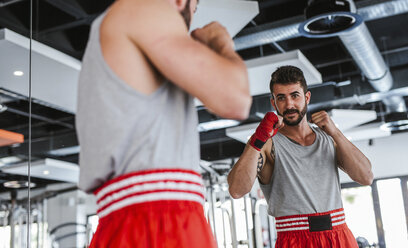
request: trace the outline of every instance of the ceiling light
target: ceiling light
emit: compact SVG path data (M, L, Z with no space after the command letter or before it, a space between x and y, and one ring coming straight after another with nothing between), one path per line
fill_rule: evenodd
M239 126L235 127L227 128L226 131L226 135L231 138L235 139L245 144L255 131L257 127L259 124L259 122L255 123L253 123Z
M47 158L31 162L31 176L37 178L41 178L49 180L54 180L72 183L78 183L79 177L79 166L76 164L64 161ZM10 174L27 176L27 162L23 162L25 163L20 163L1 167L2 172Z
M1 113L7 110L7 106L3 104L0 103L0 113Z
M3 183L3 186L7 188L14 188L12 189L25 188L29 186L27 185L29 185L27 181L8 181ZM30 184L30 188L32 188L36 186L36 184L32 182Z
M24 72L22 71L17 70L16 72L15 70L13 74L16 76L23 76L24 74Z
M257 2L254 2L242 0L207 0L205 1L200 1L200 2L191 24L190 30L203 27L211 22L216 21L223 25L226 29L232 38L251 21L259 12L259 6Z
M385 123L382 126L381 124L381 129L385 131L397 131L408 130L408 120L400 120L396 121L393 121Z
M313 65L303 54L300 50L296 50L288 52L282 53L265 56L244 61L248 70L250 92L252 96L257 95L270 94L269 83L264 83L270 81L271 73L279 67L286 65L290 65L295 66L302 70L308 86L322 83L322 78L321 74Z
M335 124L337 128L338 128L343 132L355 127L359 126L363 124L377 119L377 115L376 111L372 110L364 110L344 109L333 109L329 112L331 117L331 118Z
M208 122L201 123L198 125L198 129L200 132L214 130L218 129L231 127L236 126L241 123L239 121L227 119L219 119L221 120L217 120Z
M21 159L15 156L8 156L10 157L6 157L0 158L0 165L5 165L14 163L22 161L21 160Z
M78 146L73 146L71 147L67 147L53 150L47 153L50 155L55 156L66 156L74 154L78 154L80 151L80 147Z
M350 30L360 25L363 21L363 19L360 15L356 14L356 10L354 2L351 0L329 0L325 1L311 0L305 10L305 13L307 20L301 23L298 29L301 34L307 37L316 38L323 38L336 36L340 33Z
M357 127L348 129L343 133L349 140L354 142L363 140L367 140L371 139L380 138L391 136L391 132L389 130L385 130L381 129L382 123L373 123L367 124Z

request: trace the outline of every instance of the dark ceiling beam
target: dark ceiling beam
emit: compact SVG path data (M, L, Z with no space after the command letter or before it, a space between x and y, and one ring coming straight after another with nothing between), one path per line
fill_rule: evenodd
M385 51L380 52L384 57L388 56L387 60L389 61L388 65L391 67L398 66L405 64L408 64L408 55L407 57L408 50L408 46L404 46L406 47L402 47ZM320 63L313 66L318 69L321 68L337 65L343 63L349 62L353 62L354 60L350 57L346 58L344 58L336 60L332 60L327 62Z
M234 158L239 157L244 149L245 145L244 143L237 141L233 139L229 139L229 140L222 142L214 143L216 144L201 145L201 159L204 160L209 161L213 161L231 158Z
M283 4L286 4L297 1L295 0L262 0L264 1L259 1L259 8L262 9L273 7Z
M18 125L14 125L11 127L4 127L3 129L20 133L23 133L23 130L28 130L30 126L30 125L27 120L27 122L26 123ZM47 130L48 127L49 129L49 125L54 123L51 123L43 121L43 122L32 123L31 126L32 130L38 130L36 129ZM65 123L73 123L74 121L74 117L72 116L66 116L68 117L59 118L58 121ZM71 125L74 128L69 128L71 129L75 128Z
M7 107L7 111L20 115L27 117L31 117L31 118L46 122L50 124L52 124L62 126L70 129L74 129L74 125L58 120L53 119L37 114L32 113L28 113L25 111L10 107Z
M73 130L72 132L61 134L57 134L46 137L41 138L32 140L32 147L31 145L32 152L32 156L44 158L49 156L47 155L49 151L64 148L75 146L78 146L78 142L76 134ZM4 147L0 147L0 157L15 156L28 156L28 151L29 145L27 140L27 142L14 146Z
M25 36L28 36L29 34L29 29L25 27L23 23L14 15L9 11L7 9L1 8L0 9L0 26L2 26L6 28L16 32Z
M69 36L65 33L67 32L55 32L51 33L48 33L48 35L44 35L38 38L38 41L60 51L76 58L78 58L79 57L78 52L74 48L69 39Z
M3 0L1 1L0 2L0 8L12 5L20 2L26 1L28 0Z
M87 14L79 4L74 0L44 0L48 3L53 6L70 15L76 18L77 19L81 19L87 17Z
M57 32L73 28L83 25L90 25L93 21L99 14L94 14L96 15L91 15L75 21L64 24L50 28L43 30L41 32L37 32L40 37L46 35L50 33Z

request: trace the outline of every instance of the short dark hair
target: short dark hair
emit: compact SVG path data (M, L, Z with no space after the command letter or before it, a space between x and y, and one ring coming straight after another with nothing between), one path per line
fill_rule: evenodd
M290 84L301 83L300 84L304 91L305 94L308 90L305 78L303 72L298 68L294 66L286 65L287 66L282 66L277 69L276 71L272 73L270 83L270 91L273 98L273 88L274 84L281 84L286 85Z

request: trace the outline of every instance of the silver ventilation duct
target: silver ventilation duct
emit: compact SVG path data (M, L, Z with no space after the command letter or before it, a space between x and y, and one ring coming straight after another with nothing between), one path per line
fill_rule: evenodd
M393 87L393 79L389 69L381 55L364 22L357 27L347 32L339 34L339 37L351 55L374 89L380 92L387 92ZM406 112L407 110L403 96L389 96L382 100L386 107L386 113L401 112Z
M339 34L339 37L356 63L364 74L368 80L377 91L382 92L389 91L393 84L393 80L391 76L390 72L381 55L364 22L357 27L347 32Z
M300 18L294 18L287 23L279 25L279 27L266 24L255 27L253 33L241 36L234 39L235 46L236 50L241 50L284 40L295 38L301 36L298 31L298 28L301 23ZM369 21L408 12L408 0L401 0L387 1L386 1L367 6L362 6L357 4L357 12L365 21Z
M322 38L338 36L358 66L374 89L380 92L387 92L393 87L393 79L389 69L379 51L361 16L355 13L355 6L352 0L312 0L307 7L305 12L308 19L299 25L299 32L306 37L315 38ZM393 97L383 99L387 113L398 112L405 112L407 111L404 99L400 96L391 96Z

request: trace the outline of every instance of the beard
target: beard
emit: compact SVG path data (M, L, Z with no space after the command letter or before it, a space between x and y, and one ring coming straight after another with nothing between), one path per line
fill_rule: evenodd
M191 19L190 2L192 0L187 0L185 7L180 13L182 16L185 22L188 29L190 29Z
M283 117L283 121L285 125L292 126L297 126L302 120L307 112L307 104L305 101L305 105L304 108L300 111L297 109L289 109L283 112L283 114L281 114L277 109L277 112L279 115ZM298 114L298 118L297 119L292 121L286 118L285 119L285 115L290 114L292 113L296 113Z

